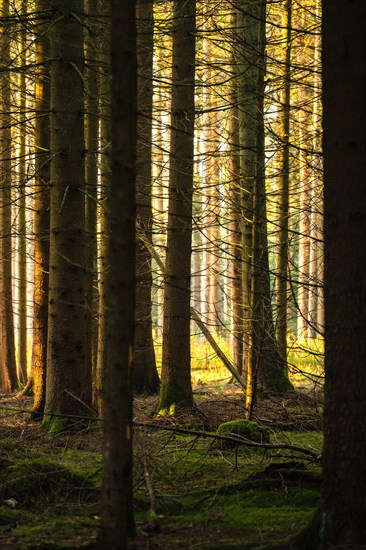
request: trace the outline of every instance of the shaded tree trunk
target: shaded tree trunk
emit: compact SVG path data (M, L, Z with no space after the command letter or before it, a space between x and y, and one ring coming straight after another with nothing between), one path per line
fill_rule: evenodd
M91 403L90 364L87 364L86 313L85 224L84 122L83 118L84 104L82 72L84 59L83 44L83 28L80 19L83 15L83 0L54 0L52 4L54 16L50 31L51 53L51 159L50 244L49 301L46 404L44 412L70 415L86 414ZM59 429L59 423L67 423L66 418L62 419L49 415L44 422L51 431Z
M160 383L156 367L155 356L152 334L152 306L151 302L152 282L152 262L149 250L143 241L152 242L152 139L153 65L153 1L137 0L137 47L139 75L138 82L138 162L136 167L137 173L137 218L139 237L137 241L136 262L137 283L136 290L136 316L134 370L134 390L139 393L145 393L153 394L158 392Z
M366 220L366 159L365 155L366 99L365 93L366 77L364 29L366 4L359 1L349 6L348 2L343 3L343 9L331 2L323 3L323 25L324 153L325 305L326 318L325 361L325 434L321 520L322 548L334 546L357 548L366 545L366 503L364 491L366 484L366 426L364 421L366 413L366 380L364 369L366 354L366 311L365 307L366 285L364 271Z
M132 389L133 375L132 370L134 335L136 267L135 262L136 245L135 241L136 177L135 163L137 132L137 120L136 105L137 85L135 15L135 3L130 0L111 0L111 59L112 63L111 146L111 183L110 198L107 202L110 224L110 233L106 249L106 257L109 268L105 280L105 305L106 309L104 366L103 370L104 454L104 474L102 494L102 509L98 548L105 549L123 550L127 548L126 536L133 532L132 489Z
M196 7L195 0L175 0L173 7L173 60L171 122L169 202L164 304L163 346L162 367L162 381L158 413L163 414L174 414L176 409L191 407L193 402L190 372L190 289L191 267L192 215L194 128L195 36L196 28L195 17Z

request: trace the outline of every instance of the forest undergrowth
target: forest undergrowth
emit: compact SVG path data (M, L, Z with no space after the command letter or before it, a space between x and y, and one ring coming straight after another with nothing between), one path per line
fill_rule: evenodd
M254 437L245 433L246 441L234 442L238 432L219 431L221 439L214 438L220 424L244 418L244 402L242 392L234 384L222 383L195 385L195 409L179 418L154 419L158 397L135 397L135 442L134 500L137 534L129 543L131 549L189 549L262 548L285 540L306 524L318 503L321 472L319 458L322 442L322 394L309 385L289 395L263 395L258 397L253 419L261 427ZM5 550L31 550L93 548L99 523L102 467L102 436L98 421L90 429L74 433L51 436L41 430L38 424L29 420L27 412L33 401L28 397L18 399L8 395L0 400L0 549Z

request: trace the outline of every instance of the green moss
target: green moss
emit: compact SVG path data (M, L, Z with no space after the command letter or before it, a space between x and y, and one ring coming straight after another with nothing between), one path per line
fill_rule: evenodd
M3 499L10 498L14 498L22 504L38 503L45 500L53 499L78 498L84 501L94 498L95 501L97 497L97 492L93 483L87 476L72 471L60 464L46 459L34 459L30 460L20 460L8 466L6 479L3 481L0 494Z
M160 392L160 401L157 410L157 416L173 416L177 413L191 408L193 404L193 400L191 391L179 385L172 382L162 384Z
M270 431L256 422L243 419L236 419L238 420L228 421L218 426L217 433L221 435L229 435L237 436L256 442L263 442L268 443L270 440ZM221 448L228 448L235 447L235 443L228 441L218 440L217 446Z

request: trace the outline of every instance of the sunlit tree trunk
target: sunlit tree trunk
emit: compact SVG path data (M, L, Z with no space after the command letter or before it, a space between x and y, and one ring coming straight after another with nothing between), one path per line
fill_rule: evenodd
M314 57L314 86L311 127L312 133L312 164L313 178L311 194L310 233L309 274L309 282L312 285L309 290L309 306L308 306L310 321L308 328L308 337L313 338L323 333L324 325L323 298L323 245L322 241L323 229L323 210L322 205L323 201L322 180L321 135L321 40L320 31L321 11L321 0L316 0L316 20L320 27L316 29L320 35L316 37Z
M276 273L276 306L277 310L276 323L276 334L278 350L284 361L287 362L287 338L288 322L287 318L288 304L288 283L289 261L289 195L290 173L290 134L291 84L290 80L291 76L292 8L292 0L286 0L286 4L284 10L284 19L283 23L284 29L285 58L284 75L284 86L282 94L281 133L282 155L278 188L278 247Z
M98 58L98 49L99 29L98 12L95 0L85 0L86 23L85 32L85 55L86 59L85 76L86 90L85 109L86 113L85 120L85 145L86 149L85 166L86 193L85 198L86 259L86 279L87 283L86 292L87 307L86 311L87 319L87 352L89 356L86 362L92 366L93 382L96 377L97 344L98 284L97 245L97 215L98 193L98 159L99 137L99 102L98 73L99 69Z
M26 52L27 40L26 26L23 22L21 29L20 38L20 45L21 51L20 56L19 97L20 122L19 135L19 175L18 198L17 204L18 208L18 245L17 249L18 259L18 344L18 359L17 364L19 381L24 385L27 380L27 232L26 209L27 169L26 171L26 107L27 105L26 100L27 88L25 67L27 60ZM26 18L27 8L27 1L23 0L21 4L21 9L22 17Z
M51 119L50 130L51 148L50 251L48 337L46 399L45 413L72 414L86 414L91 403L90 364L87 365L86 312L85 223L85 182L84 161L85 157L84 134L84 83L82 78L84 58L83 45L83 27L78 15L83 15L83 0L59 0L53 2L54 13L50 31L51 53ZM43 423L51 430L58 430L59 422L68 423L66 416L62 419L49 415Z
M255 71L256 82L255 103L253 137L254 142L246 144L254 153L254 158L251 166L252 172L248 173L254 180L253 227L251 289L251 312L250 335L248 355L248 375L246 405L248 415L250 416L253 402L253 395L257 385L266 390L280 392L287 391L292 387L287 376L286 363L279 353L276 340L272 312L268 251L265 175L264 122L263 118L265 65L264 67L266 7L264 2L251 2L251 9L250 16L254 27L252 47L257 53L256 66L251 70Z
M0 73L0 107L2 114L0 125L0 176L1 180L0 189L0 309L1 357L1 365L0 390L5 392L15 389L17 382L15 355L13 302L12 243L12 233L11 211L12 197L11 190L12 186L11 161L12 155L11 112L11 91L9 74L5 71ZM1 15L3 19L0 31L0 63L7 66L10 60L10 27L6 20L9 15L9 0L3 0L1 4Z
M134 362L134 390L139 393L157 393L159 388L159 379L156 367L155 356L152 334L152 263L150 249L146 244L152 242L152 115L153 87L153 1L137 0L137 48L139 73L138 84L138 145L137 156L138 160L136 168L137 172L137 214L138 234L136 256L136 272L137 276L136 297L135 357Z
M136 97L137 93L135 2L128 0L111 0L111 59L112 63L111 146L111 187L108 206L110 233L106 249L106 257L108 268L105 280L105 306L106 310L104 367L103 372L104 387L103 392L104 470L101 521L97 547L101 549L125 550L127 546L126 536L133 533L132 488L132 389L133 375L132 371L134 336L136 269L135 262L136 243L135 238L136 187L135 182L136 175L135 162L137 135Z
M105 347L105 279L107 268L106 249L109 231L109 218L107 204L111 183L111 161L110 157L111 135L111 86L110 63L110 29L109 25L110 9L110 0L101 0L98 4L102 23L100 41L100 81L99 85L100 95L100 172L99 215L99 273L98 336L97 363L97 370L95 378L94 399L100 414L102 414L102 384Z
M232 326L234 366L241 375L242 374L244 365L244 345L243 306L243 292L242 285L243 281L242 272L243 262L242 251L241 230L242 224L241 222L240 193L239 181L240 169L239 136L238 113L236 95L237 88L234 86L232 102L233 104L231 120L231 134L230 138L231 152L230 174L231 188L231 222L230 226L231 232L230 237L231 241L232 267L232 287L231 292L233 327Z
M159 410L160 414L174 414L176 409L190 407L193 401L190 374L190 289L191 267L192 211L193 177L194 125L195 34L196 30L195 20L196 0L175 0L173 7L173 60L171 122L170 169L168 223L164 305L162 376Z
M244 350L243 361L243 371L248 374L248 392L252 386L252 372L247 373L248 365L249 340L251 328L251 281L253 240L253 209L254 185L256 166L257 113L258 95L257 89L258 83L258 28L259 4L258 0L242 0L238 3L237 22L238 45L237 56L238 88L238 115L240 158L240 192L242 256L242 264L241 268L242 280L241 284L242 292L243 346Z
M36 41L37 82L35 88L35 108L36 114L34 144L35 175L34 180L34 220L33 224L34 242L34 280L33 303L33 334L32 363L29 382L33 387L33 414L43 413L45 404L46 390L47 343L48 335L48 290L49 268L49 239L50 217L49 211L50 203L49 189L50 181L50 158L49 154L50 142L50 82L49 65L45 62L49 52L48 24L46 20L38 29ZM37 0L35 7L38 13L45 14L50 6L47 0Z

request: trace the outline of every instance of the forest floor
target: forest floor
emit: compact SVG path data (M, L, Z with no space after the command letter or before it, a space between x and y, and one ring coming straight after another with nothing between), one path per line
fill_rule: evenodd
M319 456L322 443L322 409L321 394L307 387L287 395L262 395L254 409L253 419L267 428L270 444L254 446L215 439L212 435L221 423L242 418L244 414L243 393L233 384L198 385L195 389L195 408L191 413L178 418L154 419L157 397L136 397L134 411L136 424L135 431L134 501L137 534L129 543L130 549L260 549L278 543L293 535L307 523L319 501L320 471ZM93 548L99 523L102 464L102 437L100 427L74 434L51 436L40 429L39 424L29 420L26 410L31 409L32 401L28 396L20 399L9 396L0 399L0 550L51 550Z

